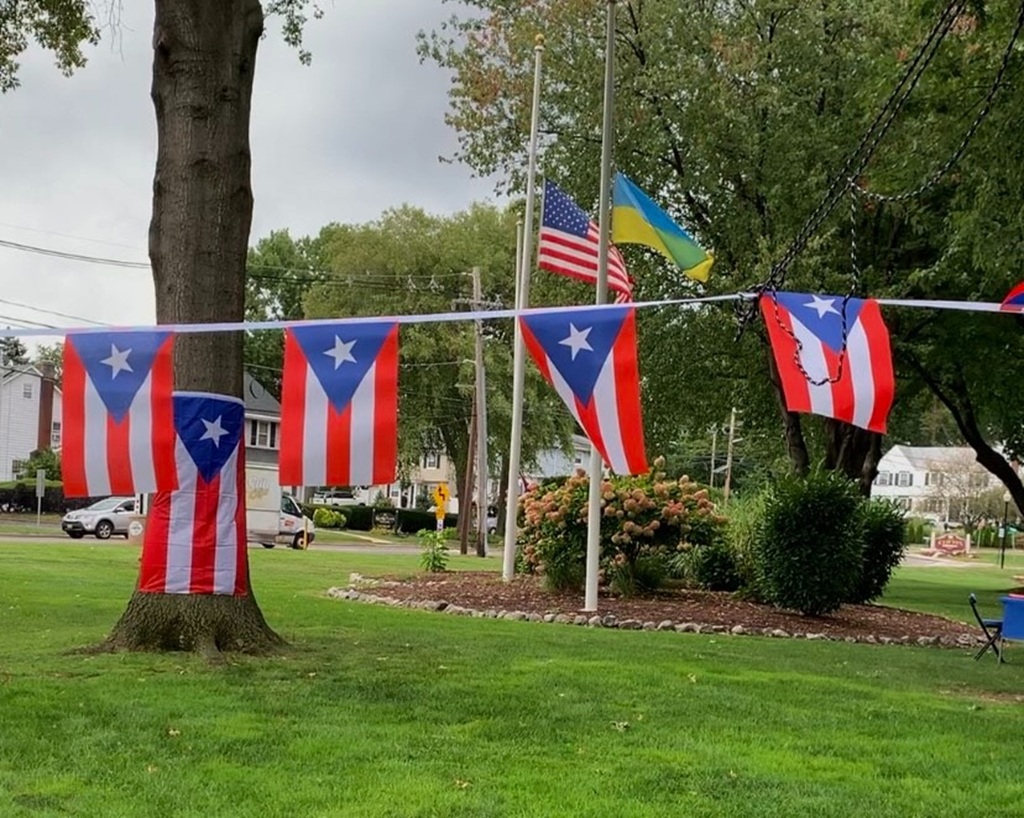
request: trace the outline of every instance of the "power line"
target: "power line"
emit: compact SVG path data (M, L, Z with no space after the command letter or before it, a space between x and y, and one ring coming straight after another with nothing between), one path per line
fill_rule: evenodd
M100 326L110 326L105 322L97 321L80 316L34 306L27 304L7 299L0 298L0 303L25 309L31 310L36 312L88 323Z

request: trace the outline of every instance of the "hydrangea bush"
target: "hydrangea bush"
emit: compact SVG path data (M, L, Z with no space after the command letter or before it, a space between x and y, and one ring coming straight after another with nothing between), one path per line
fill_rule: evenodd
M684 475L676 480L665 479L663 458L658 458L652 471L640 476L612 476L601 481L601 577L624 595L654 589L665 575L670 557L689 548L711 545L721 540L725 523L705 489ZM526 569L543 575L548 586L555 590L579 590L584 583L587 528L589 479L581 471L559 484L543 484L526 493L520 500L521 529L519 543Z

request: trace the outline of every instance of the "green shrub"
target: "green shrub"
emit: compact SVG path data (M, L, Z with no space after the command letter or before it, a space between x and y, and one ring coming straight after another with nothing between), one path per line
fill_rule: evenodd
M855 603L865 603L880 597L891 576L893 570L899 563L905 550L904 539L905 522L903 510L895 503L882 501L867 501L862 504L860 514L861 533L863 546L861 570L859 580L847 601Z
M690 560L690 567L693 581L700 589L712 591L736 591L743 585L742 581L731 546L726 541L692 549Z
M342 513L336 510L325 507L317 507L313 514L313 524L319 528L332 529L337 529L341 528L345 525L346 519Z
M907 545L922 545L927 538L930 531L931 526L926 520L919 518L909 518L905 520L903 528L903 542Z
M764 526L766 499L766 492L747 494L731 501L728 508L728 521L726 531L726 537L740 581L738 589L743 591L744 597L752 599L762 599L764 595L759 589L757 563L757 545Z
M443 572L447 570L448 554L447 545L448 531L424 529L417 533L421 546L421 565L426 572Z
M677 480L666 480L663 473L653 471L639 476L616 476L602 480L600 533L602 574L622 593L633 593L654 588L666 576L670 556L692 545L708 545L721 539L725 521L718 513L706 490L685 476ZM544 577L547 586L559 590L580 590L585 578L589 480L581 471L556 485L547 483L526 493L521 500L519 515L521 529L519 541L525 562ZM664 461L660 458L654 462L658 469Z
M756 563L759 587L767 600L779 606L811 615L821 615L835 610L850 597L860 578L862 562L862 532L859 515L862 499L854 483L835 473L813 473L804 479L788 478L769 489L765 502L764 526L757 542Z

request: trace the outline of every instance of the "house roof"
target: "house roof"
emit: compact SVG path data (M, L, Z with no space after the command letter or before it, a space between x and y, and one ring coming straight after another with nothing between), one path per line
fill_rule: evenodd
M278 400L258 381L249 374L245 372L243 385L244 393L244 402L246 411L251 413L276 417L280 417L281 406Z
M949 463L973 462L976 454L971 447L917 447L901 445L896 445L889 452L902 454L913 468L925 471L932 469L936 466Z

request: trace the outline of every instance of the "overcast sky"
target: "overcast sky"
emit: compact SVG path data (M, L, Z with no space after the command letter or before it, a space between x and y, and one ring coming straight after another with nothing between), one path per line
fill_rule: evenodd
M455 212L478 200L494 199L492 183L474 178L467 168L437 161L440 155L452 155L457 140L444 123L449 76L431 64L420 65L415 52L415 32L434 27L454 9L438 0L377 0L324 4L325 18L309 23L305 41L314 55L312 67L300 66L296 53L281 42L273 19L258 55L251 130L255 206L251 243L275 229L288 228L294 237L317 232L325 223L370 221L388 208L407 202L435 213ZM46 52L33 51L22 61L21 88L0 98L0 239L81 254L145 262L156 132L150 97L152 3L126 2L119 41L107 40L89 52L89 64L70 78L63 78ZM13 306L12 301L105 323L140 324L156 320L150 272L61 260L0 247L0 327L30 321L67 326L84 322Z

